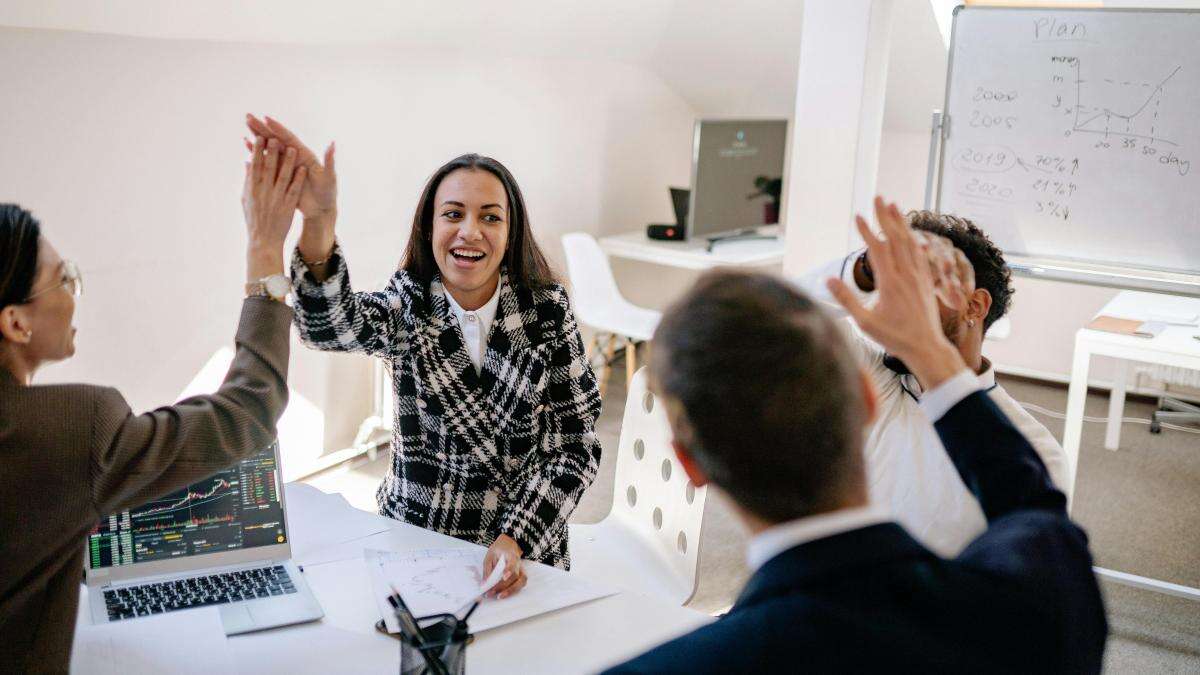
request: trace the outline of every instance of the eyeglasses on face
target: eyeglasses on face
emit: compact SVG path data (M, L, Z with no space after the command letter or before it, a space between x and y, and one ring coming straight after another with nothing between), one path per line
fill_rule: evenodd
M32 293L26 298L24 302L29 302L40 296L57 289L60 287L66 287L73 297L78 297L82 295L83 287L82 276L77 266L74 262L68 260L64 260L61 267L62 271L61 277L58 283L47 287Z

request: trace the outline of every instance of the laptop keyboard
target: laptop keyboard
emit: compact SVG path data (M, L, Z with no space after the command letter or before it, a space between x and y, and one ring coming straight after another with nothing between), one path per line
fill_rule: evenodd
M295 593L296 589L284 566L276 565L259 568L107 590L103 593L109 621L114 621L170 611Z

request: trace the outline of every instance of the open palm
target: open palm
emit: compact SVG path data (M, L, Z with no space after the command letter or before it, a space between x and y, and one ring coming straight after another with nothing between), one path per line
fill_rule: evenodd
M856 218L857 228L868 247L868 257L876 278L877 298L873 305L864 307L840 279L829 279L828 288L864 332L914 369L929 353L952 348L941 327L938 306L939 299L953 311L962 311L974 286L974 277L969 263L962 254L943 238L912 230L897 207L876 197L875 212L883 237L877 236L861 216Z
M248 114L246 118L247 125L253 134L268 139L276 139L284 146L295 149L297 153L297 164L306 168L307 176L300 198L298 207L306 220L318 219L330 216L336 213L337 201L337 183L334 162L335 147L332 142L326 149L323 162L289 130L285 126L268 116L261 120ZM247 148L253 150L253 146L247 141Z

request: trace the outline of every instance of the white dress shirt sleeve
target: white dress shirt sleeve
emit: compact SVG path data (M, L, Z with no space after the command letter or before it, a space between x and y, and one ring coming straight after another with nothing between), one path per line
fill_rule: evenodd
M974 392L982 390L978 377L969 370L965 368L958 373L932 389L923 393L919 402L919 406L931 423L937 421L958 403Z
M837 317L845 317L849 315L834 298L825 285L826 280L831 277L841 278L864 305L873 295L859 289L853 277L854 264L861 252L855 251L844 257L827 262L791 279L792 283L815 300L819 302Z

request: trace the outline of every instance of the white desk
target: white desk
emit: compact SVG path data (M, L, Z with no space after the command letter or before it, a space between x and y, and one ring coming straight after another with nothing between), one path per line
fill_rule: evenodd
M233 659L241 673L398 673L399 641L373 630L379 614L370 592L366 568L360 556L363 547L400 551L427 548L470 547L475 545L376 515L390 527L388 531L321 550L324 557L340 552L355 558L315 564L303 564L305 577L326 613L322 621L227 638ZM493 673L592 673L635 655L659 643L700 626L712 619L704 614L629 592L622 592L612 596L566 608L477 634L468 651L467 671L473 675ZM288 500L304 499L304 495L288 493ZM87 594L82 595L82 611L87 612Z
M782 263L784 254L784 243L778 225L759 228L759 234L778 235L779 239L761 240L732 240L716 244L711 253L706 251L707 242L704 238L682 241L661 241L648 239L644 229L600 238L599 245L610 256L694 270L704 270L721 266L741 266L752 267L778 265Z
M1074 494L1091 357L1099 355L1120 359L1200 370L1200 342L1192 337L1200 333L1200 328L1189 326L1170 326L1155 338L1145 338L1080 328L1076 334L1073 365L1069 387L1063 443L1069 466L1069 496ZM1141 292L1123 291L1096 314L1143 320L1155 312L1186 313L1200 313L1200 299L1188 298ZM1118 572L1097 568L1098 573L1119 582L1147 589L1200 600L1200 589L1193 588ZM1118 446L1125 391L1125 367L1120 367L1110 402L1105 446L1114 451Z

